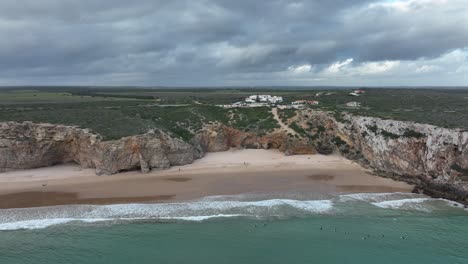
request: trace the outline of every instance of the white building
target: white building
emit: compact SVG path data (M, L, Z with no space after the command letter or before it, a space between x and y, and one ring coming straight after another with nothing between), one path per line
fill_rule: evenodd
M283 102L283 98L280 96L262 95L251 95L245 99L245 102L250 103L262 102L266 103L270 103L274 104Z
M271 103L275 103L274 104L283 102L283 97L279 96L273 96L272 97L271 96L269 100Z
M256 103L257 98L255 95L255 98L247 97L245 100L246 103Z
M272 96L269 95L258 95L259 101L262 102L269 102L269 98Z
M355 90L352 92L348 94L352 96L357 96L364 95L365 93L365 91L363 90L357 89L359 90Z
M359 108L361 105L361 103L359 102L350 102L346 103L347 108L348 107L355 108Z
M304 100L297 100L293 102L292 101L291 105L293 108L298 109L304 109L305 107L306 101Z
M277 108L280 109L290 109L294 107L291 105L278 105Z
M266 103L252 103L247 106L249 107L266 107L270 106Z

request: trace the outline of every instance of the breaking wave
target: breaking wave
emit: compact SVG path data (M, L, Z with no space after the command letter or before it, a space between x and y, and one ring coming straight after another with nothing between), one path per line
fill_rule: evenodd
M423 203L427 201L431 201L433 199L429 198L412 198L410 199L391 200L389 201L377 202L371 203L374 205L378 207L385 208L399 209L405 206L410 206L417 205Z
M243 218L265 220L285 219L293 217L303 217L313 215L329 215L378 214L405 211L428 213L440 210L450 210L461 209L462 205L442 199L433 199L423 195L404 193L358 193L332 196L328 199L312 200L295 195L296 199L264 199L266 195L254 196L245 195L231 196L215 196L193 201L173 203L141 204L91 205L78 205L17 209L10 209L0 210L0 231L28 229L42 229L52 226L73 223L80 223L84 224L106 222L139 221L171 222L175 221L192 222L200 222L214 219Z
M402 210L425 212L429 213L434 211L445 210L455 207L463 208L462 204L443 199L437 199L418 194L408 193L359 193L355 194L348 194L340 196L339 200L343 202L365 202L377 207L385 209Z
M334 203L330 200L314 200L304 201L285 199L272 199L259 201L207 201L203 200L190 202L153 204L124 204L97 206L90 205L64 206L36 208L0 210L0 230L35 229L45 228L50 226L75 222L93 223L106 221L145 220L168 220L191 221L199 222L215 218L247 217L257 219L263 219L271 217L286 218L292 215L324 214L332 210Z

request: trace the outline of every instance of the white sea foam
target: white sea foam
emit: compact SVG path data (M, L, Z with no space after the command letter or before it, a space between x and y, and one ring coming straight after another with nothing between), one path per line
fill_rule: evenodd
M333 202L329 200L311 200L305 201L285 199L276 199L256 201L207 201L202 199L198 201L178 203L148 204L124 204L97 206L88 205L72 206L63 206L25 209L0 210L0 230L33 229L45 228L54 225L64 224L76 221L85 222L97 222L117 220L138 220L136 219L162 220L203 221L214 218L238 217L240 216L258 218L264 218L273 216L284 217L307 214L316 214L326 213L333 209Z
M338 199L342 202L354 201L375 202L382 202L392 200L398 200L408 198L417 198L422 197L422 196L418 194L406 193L401 193L398 192L394 193L362 193L348 194L340 195Z
M0 231L25 230L29 230L42 229L53 226L58 225L66 224L74 222L89 223L93 223L113 221L127 221L144 220L148 220L151 218L80 218L58 218L54 219L41 219L21 221L12 222L4 223L0 224ZM197 216L177 217L161 217L157 220L176 220L187 221L200 222L211 219L218 218L224 218L239 217L244 215L229 215L220 214L216 215Z
M40 219L10 222L0 224L0 231L17 230L21 229L30 230L37 229L41 229L56 225L64 224L77 221L78 222L93 223L114 220L112 219L98 219L100 218L92 219L85 219L63 218L58 218L54 219Z
M231 215L219 214L218 215L198 216L177 217L161 217L162 220L175 220L192 221L199 222L215 218L228 218L245 216L246 215L235 214Z
M438 198L433 198L426 197L422 198L413 198L393 200L384 201L380 202L375 202L371 204L381 208L390 209L417 210L418 211L431 212L435 210L446 210L450 208L458 208L465 211L464 205L459 203L444 199Z
M402 209L415 210L429 212L432 210L429 207L429 206L422 204L426 202L434 200L436 199L426 198L412 198L408 199L392 200L380 202L371 203L374 205L381 208L394 209Z
M4 231L8 230L29 229L40 229L48 227L54 225L64 224L69 222L73 220L71 219L64 218L62 219L48 219L32 220L20 221L4 223L0 224L0 230Z
M429 212L440 209L445 210L449 205L455 207L453 202L441 199L433 199L423 195L403 193L359 193L342 195L329 200L309 200L279 199L255 200L260 197L252 196L226 196L224 201L223 196L209 197L194 201L173 203L141 204L91 205L77 205L19 209L0 210L0 230L37 229L47 228L47 227L75 222L84 223L90 223L110 221L130 221L139 220L162 221L184 221L199 222L211 219L240 217L254 219L280 219L318 214L332 214L336 213L353 214L353 203L357 203L387 209L409 210Z

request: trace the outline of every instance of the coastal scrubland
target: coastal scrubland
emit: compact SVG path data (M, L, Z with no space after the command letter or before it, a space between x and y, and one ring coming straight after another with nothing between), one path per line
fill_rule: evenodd
M214 123L226 124L243 131L261 134L268 133L279 127L268 107L226 109L215 106L243 100L247 96L253 94L267 94L283 96L286 103L299 99L318 100L320 104L311 108L329 111L334 111L339 119L339 113L344 111L359 115L371 116L389 119L426 123L449 128L468 128L468 89L421 89L367 88L364 95L359 97L349 96L350 89L265 88L261 89L235 88L226 89L204 88L181 88L177 89L124 87L3 87L0 91L0 121L27 121L74 125L89 129L100 134L107 140L143 133L153 128L161 128L169 131L185 140L191 139L205 124ZM295 116L295 110L279 110L280 118L285 121ZM360 108L349 108L344 105L351 101L362 103ZM294 122L290 123L295 131L301 134L300 127L296 127Z

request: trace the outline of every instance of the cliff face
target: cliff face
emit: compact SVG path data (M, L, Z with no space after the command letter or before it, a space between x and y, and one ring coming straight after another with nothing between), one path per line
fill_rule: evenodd
M214 152L225 151L231 148L242 148L265 149L278 149L287 155L308 154L316 154L315 148L311 141L306 138L291 138L286 133L278 132L260 136L254 133L243 132L233 128L222 125L211 125L205 127L200 133L196 135L195 140L206 152Z
M6 122L0 124L0 170L24 169L48 166L61 163L75 162L84 167L95 168L97 174L112 174L123 170L140 169L144 172L154 169L164 169L174 165L182 165L190 163L195 159L202 157L204 152L181 140L173 138L163 132L158 130L142 135L128 137L113 141L101 141L98 135L90 133L86 130L68 126L44 124Z
M356 116L344 114L335 118L331 113L315 111L317 112L303 112L302 115L307 115L309 121L325 128L323 144L330 144L343 155L375 170L378 174L413 183L422 191L433 196L441 197L468 203L468 132L458 129L448 129L425 124L391 120L384 120L379 118Z
M141 169L142 173L155 169L164 169L174 165L184 165L204 156L205 152L225 151L232 147L245 148L279 149L288 155L339 152L344 156L372 169L380 175L416 184L420 191L430 195L459 201L468 204L468 133L458 129L447 129L424 124L342 114L338 116L322 111L302 110L295 118L296 125L302 128L305 134L300 136L291 136L281 131L262 136L241 131L221 125L208 125L188 143L157 130L141 135L128 137L113 141L101 141L100 137L83 129L67 126L44 124L6 122L0 124L0 170L24 169L48 166L60 163L75 162L83 167L96 168L96 174L112 174L125 170Z
M112 141L101 141L99 135L91 133L87 130L69 126L45 124L7 122L0 124L0 171L35 168L70 162L75 162L84 168L95 168L98 175L105 174L113 174L121 171L139 169L143 172L148 172L152 169L165 169L171 166L188 164L201 157L207 152L225 151L232 147L247 148L279 149L291 155L298 154L314 153L314 148L306 141L288 138L285 134L279 133L259 137L253 133L248 133L220 125L208 126L189 143L173 137L162 131L155 130L142 135L132 136Z
M369 162L372 167L397 174L414 176L425 175L432 179L444 181L462 179L464 175L455 168L468 168L468 133L457 129L447 129L428 125L375 118L347 116L348 123L341 123L338 129L348 136L354 147L359 150Z

